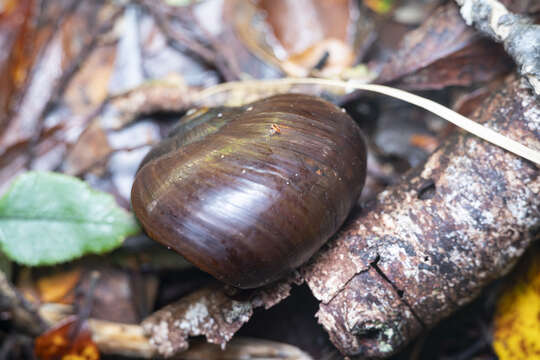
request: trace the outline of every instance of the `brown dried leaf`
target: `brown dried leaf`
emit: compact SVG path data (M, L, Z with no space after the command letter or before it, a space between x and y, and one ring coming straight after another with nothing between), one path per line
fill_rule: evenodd
M136 271L132 272L125 270L116 269L110 266L96 265L88 267L84 277L83 277L79 286L84 291L89 289L91 281L90 270L97 270L101 275L93 291L93 303L91 315L93 318L130 324L138 323L142 316L146 316L153 307L155 295L157 292L158 281L155 275L150 274L144 275Z
M329 0L313 1L309 0L283 1L262 0L257 4L260 9L266 12L266 20L275 36L288 55L293 55L301 53L318 42L331 38L338 39L344 42L348 42L350 36L348 27L352 16L351 12L358 11L356 7L351 5L349 0Z
M64 163L64 169L65 173L73 175L78 175L90 169L101 160L105 158L110 154L112 150L108 142L106 134L98 121L93 121L81 135L67 156Z
M0 56L0 108L2 113L0 116L0 128L6 126L12 106L24 85L26 81L31 68L37 56L39 49L38 37L35 35L36 30L36 13L37 9L36 2L32 0L12 0L6 2L0 10L0 46L3 50Z
M422 25L405 36L398 51L383 67L376 82L381 83L391 83L396 86L417 90L438 89L455 85L466 86L480 82L484 82L509 71L512 65L511 61L505 54L503 48L482 37L473 29L467 26L460 16L457 6L452 1L446 5L439 7Z
M16 143L35 138L41 130L40 122L46 111L61 93L73 73L83 61L97 42L97 34L106 31L111 25L111 19L116 15L113 4L104 6L101 2L80 2L73 10L70 2L65 1L46 5L38 16L39 22L45 24L27 37L48 40L40 40L40 44L45 43L40 51L33 49L31 54L39 55L33 67L29 70L28 83L17 107L18 111L14 112L8 126L0 138L0 152ZM52 36L47 36L56 29Z
M452 107L455 111L465 116L470 116L481 106L483 101L490 96L491 93L499 88L504 81L504 76L499 78L495 78L485 85L471 91L470 89L465 90L458 93Z
M73 116L83 119L93 113L106 99L109 94L109 86L114 69L115 59L116 61L117 46L109 44L99 44L88 54L87 58L80 66L79 70L75 73L67 86L63 95L63 106L69 108L70 118L70 127L74 126L73 122L77 123L77 120L72 118Z
M0 193L4 192L12 179L22 172L26 170L26 166L29 155L28 150L30 140L24 140L9 147L2 152L0 150ZM37 144L35 154L36 158L42 158L46 161L52 161L47 168L52 168L57 159L53 158L48 158L47 155L56 155L54 149L63 149L63 144L55 138L57 135L63 131L63 124L46 129L42 135L41 141Z
M42 170L50 170L59 168L64 160L67 144L74 141L73 136L83 131L89 120L107 97L110 77L114 67L116 45L98 43L98 39L107 28L112 25L112 18L117 15L118 8L106 2L78 5L75 10L71 1L65 0L56 2L47 2L38 16L42 25L37 35L41 38L45 38L45 33L50 34L48 42L44 42L42 52L36 52L37 63L28 84L27 95L18 106L22 109L12 117L10 125L0 136L0 152L4 161L0 161L0 188L4 187L15 176L26 168ZM58 68L52 63L47 63L46 57L51 55L51 49L55 49ZM50 75L54 78L55 85L43 79ZM32 105L27 108L23 101L28 101ZM57 30L54 34L50 33L53 29Z
M372 34L372 22L360 12L357 2L348 0L334 0L314 1L310 0L292 1L262 1L255 4L246 1L228 0L225 5L225 22L233 27L235 34L249 51L260 59L292 76L306 76L317 67L323 76L337 75L351 66L369 45ZM243 72L250 72L240 66ZM240 60L240 64L247 63Z

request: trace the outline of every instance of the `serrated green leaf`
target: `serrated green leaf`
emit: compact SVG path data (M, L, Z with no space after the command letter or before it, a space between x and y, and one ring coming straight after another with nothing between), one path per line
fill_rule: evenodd
M29 172L18 177L7 192L0 200L0 243L1 251L14 261L28 266L50 265L71 260L87 254L100 254L111 250L121 245L125 237L139 232L139 228L133 215L118 206L112 196L92 189L84 182L76 178L58 173L38 172Z

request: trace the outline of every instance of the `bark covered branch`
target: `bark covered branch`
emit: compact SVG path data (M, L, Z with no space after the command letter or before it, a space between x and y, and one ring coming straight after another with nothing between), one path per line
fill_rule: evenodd
M518 66L519 73L526 78L538 97L540 93L540 25L533 24L531 20L523 16L514 14L507 10L505 6L496 0L456 0L461 9L460 11L463 18L468 25L474 25L478 30L494 39L496 41L502 43L506 51L514 60Z
M456 134L434 153L423 166L408 174L400 184L380 194L373 209L354 221L340 233L334 242L303 270L304 277L316 297L322 301L318 315L320 322L330 334L332 341L343 352L350 355L386 356L397 351L424 328L428 328L474 298L487 283L507 272L538 234L540 222L540 183L538 168L533 164L467 134ZM514 80L508 82L477 111L474 118L534 149L540 149L540 108L530 90L522 81Z

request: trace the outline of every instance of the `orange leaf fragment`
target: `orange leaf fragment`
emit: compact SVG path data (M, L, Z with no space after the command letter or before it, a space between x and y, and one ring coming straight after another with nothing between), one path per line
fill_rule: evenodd
M419 148L423 149L427 152L430 153L434 151L438 146L439 145L439 141L434 137L429 135L419 134L415 134L410 137L409 142L412 145Z
M39 292L40 299L44 302L54 302L71 303L71 299L67 297L72 291L78 283L82 272L78 269L74 269L72 270L64 271L41 277L37 282L37 288Z
M100 355L97 346L93 341L89 330L85 322L77 330L78 322L76 317L72 316L57 326L53 328L36 338L34 350L36 355L39 360L100 360Z

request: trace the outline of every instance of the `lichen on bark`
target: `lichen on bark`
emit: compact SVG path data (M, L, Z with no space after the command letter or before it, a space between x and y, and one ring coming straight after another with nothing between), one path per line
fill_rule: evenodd
M313 262L303 269L304 278L317 298L322 301L318 317L336 346L347 355L386 356L400 349L424 328L428 328L474 298L488 282L506 273L538 234L540 219L540 179L535 165L468 134L456 134L432 155L424 165L408 174L400 184L385 191L378 196L376 206L343 229L326 251L320 252ZM535 149L540 149L538 106L531 92L522 81L512 79L477 111L474 118ZM327 270L337 266L340 272Z
M478 30L487 35L496 41L502 43L508 54L513 58L517 65L520 74L526 78L537 96L540 96L540 45L540 25L534 24L532 20L524 16L518 15L508 11L506 7L497 0L456 0L461 9L460 11L463 18L468 25L474 25Z

